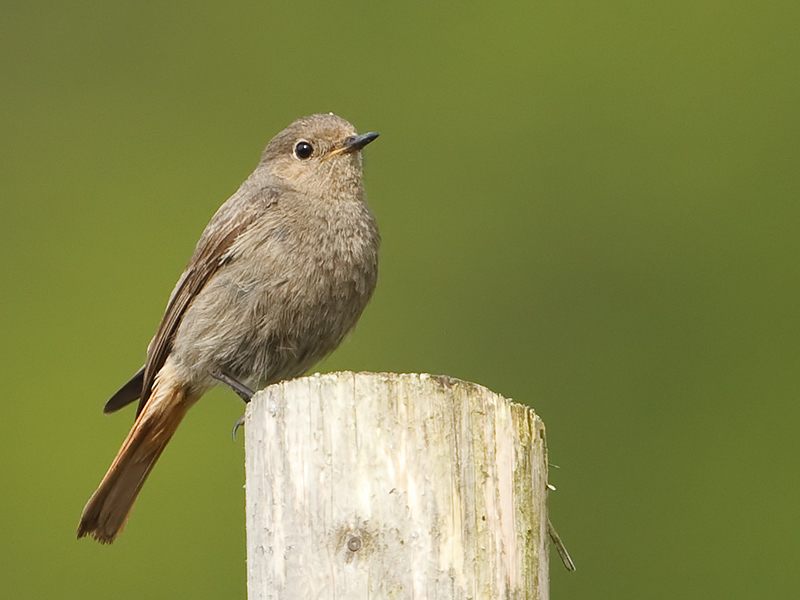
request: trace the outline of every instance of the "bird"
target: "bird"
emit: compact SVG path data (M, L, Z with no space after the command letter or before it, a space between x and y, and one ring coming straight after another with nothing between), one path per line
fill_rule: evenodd
M102 543L112 543L125 525L133 505L148 476L189 409L211 388L223 382L248 402L255 389L301 375L335 349L355 325L376 288L380 237L375 218L366 201L362 180L362 149L379 136L375 131L360 135L348 121L330 113L312 115L295 120L268 143L255 170L210 219L170 296L163 317L147 349L145 364L105 403L104 412L110 413L138 400L136 420L103 479L82 512L76 537L89 536Z

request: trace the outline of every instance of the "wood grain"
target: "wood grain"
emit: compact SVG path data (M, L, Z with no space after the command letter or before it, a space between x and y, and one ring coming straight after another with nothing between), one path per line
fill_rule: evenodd
M345 372L301 378L273 385L258 393L248 405L245 421L248 589L249 599L413 599L438 600L491 598L548 599L548 578L546 490L547 464L544 424L531 409L511 402L481 386L446 377L417 374L382 374Z

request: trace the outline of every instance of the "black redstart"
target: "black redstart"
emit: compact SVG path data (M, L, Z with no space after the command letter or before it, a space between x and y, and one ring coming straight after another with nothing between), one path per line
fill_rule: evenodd
M218 381L226 383L248 400L252 389L300 375L336 348L356 323L372 294L376 283L380 239L375 219L366 203L362 182L361 149L378 136L377 132L358 135L352 124L332 114L320 114L298 119L269 142L255 171L217 211L201 236L188 265L175 286L157 332L148 347L145 365L105 404L104 412L113 412L139 398L137 419L105 476L82 512L77 537L89 535L103 543L111 543L120 531L145 480L189 408Z

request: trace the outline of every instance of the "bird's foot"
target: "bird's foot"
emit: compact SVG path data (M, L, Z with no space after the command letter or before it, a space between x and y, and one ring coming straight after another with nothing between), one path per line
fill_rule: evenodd
M232 433L232 438L235 443L237 430L244 424L245 420L245 415L242 415L236 422L233 428Z
M241 397L245 403L249 403L255 393L252 390L228 374L222 371L212 371L211 373L212 377L228 386ZM232 437L235 442L237 430L245 423L245 417L243 414L236 422L232 431Z

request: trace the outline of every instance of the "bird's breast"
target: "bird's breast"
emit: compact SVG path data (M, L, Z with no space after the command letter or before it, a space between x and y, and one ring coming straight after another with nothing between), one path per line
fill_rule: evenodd
M377 279L378 239L374 221L346 219L327 223L262 222L240 235L231 248L226 262L210 279L187 310L176 337L173 354L202 377L207 370L219 368L255 387L301 374L332 351L355 325L372 294Z

